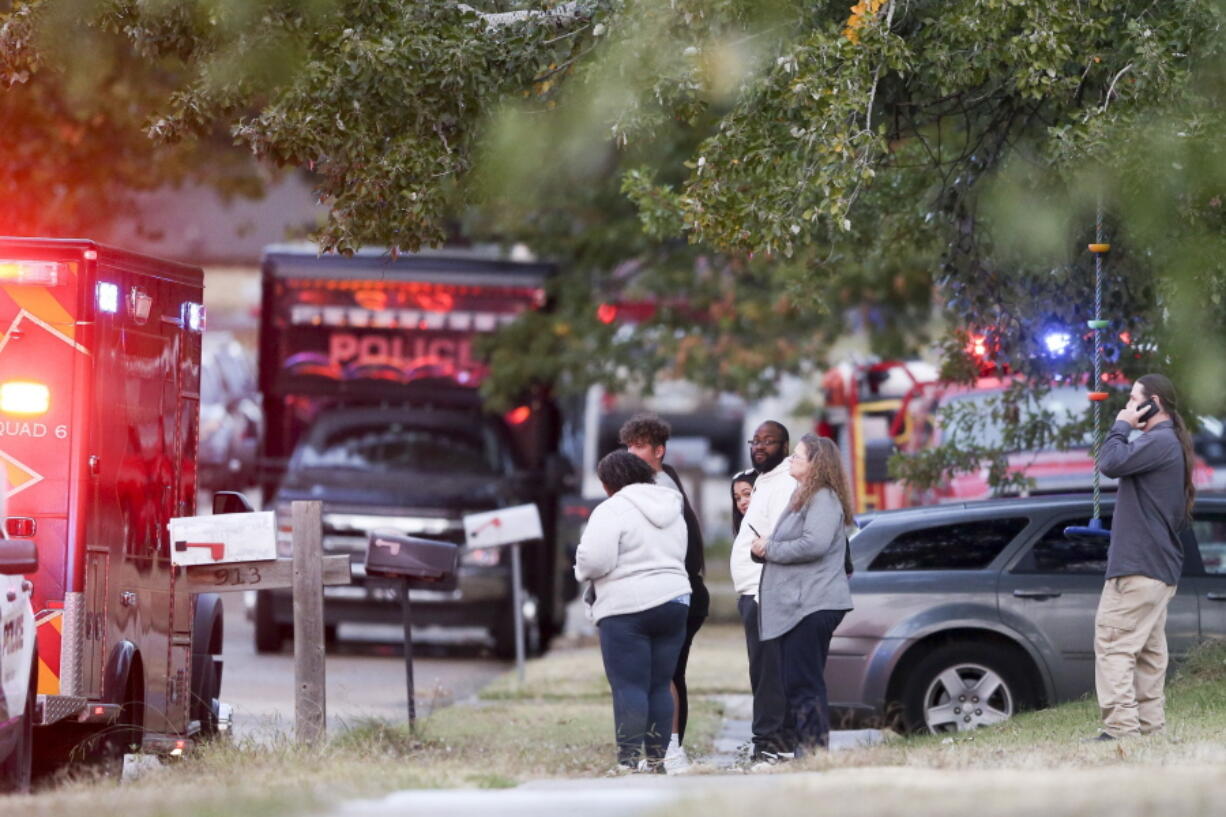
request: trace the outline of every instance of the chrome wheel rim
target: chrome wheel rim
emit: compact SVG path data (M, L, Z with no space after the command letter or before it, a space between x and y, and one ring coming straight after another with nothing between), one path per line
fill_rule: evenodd
M1014 712L1014 700L1008 685L998 673L982 665L970 663L961 663L948 668L936 676L927 688L923 701L925 723L931 733L966 731L999 723L1011 717Z

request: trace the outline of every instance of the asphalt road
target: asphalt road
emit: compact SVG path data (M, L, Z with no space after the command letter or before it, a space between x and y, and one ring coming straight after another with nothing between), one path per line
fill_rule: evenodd
M254 650L252 625L245 617L241 594L225 597L225 631L222 700L233 707L234 736L272 739L279 731L293 736L294 671L292 649L288 644L281 654L257 655ZM362 718L407 719L407 698L402 644L389 642L394 633L354 627L341 635L349 636L327 654L327 712L330 731ZM474 695L480 688L513 665L491 658L479 648L464 646L415 645L415 673L418 715Z

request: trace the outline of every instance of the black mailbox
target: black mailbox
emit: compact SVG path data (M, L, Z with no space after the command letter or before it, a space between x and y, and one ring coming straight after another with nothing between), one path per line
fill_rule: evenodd
M456 589L460 547L456 544L408 536L388 531L374 531L369 535L365 560L365 567L367 576L407 580L410 588L448 591Z

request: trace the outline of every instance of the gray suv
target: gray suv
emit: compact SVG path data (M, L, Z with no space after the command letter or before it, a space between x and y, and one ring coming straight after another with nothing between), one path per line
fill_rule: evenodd
M851 583L855 608L843 621L833 639L826 674L836 724L900 724L909 730L960 731L1000 722L1016 712L1082 697L1094 689L1093 619L1104 580L1107 544L1071 540L1063 534L1068 525L1084 525L1092 512L1088 495L997 500L878 513L861 519L862 530L851 540L856 572ZM1206 496L1197 499L1191 536L1185 536L1185 571L1168 613L1167 634L1172 658L1177 659L1201 640L1226 638L1226 496ZM1115 497L1104 497L1102 514L1108 527Z

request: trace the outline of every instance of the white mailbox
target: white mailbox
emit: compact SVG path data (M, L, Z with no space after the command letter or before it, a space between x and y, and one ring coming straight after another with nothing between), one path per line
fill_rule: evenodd
M484 512L465 515L463 519L467 546L474 549L509 545L544 538L538 507L534 504L525 504Z
M173 518L169 521L171 560L174 565L201 565L273 560L277 559L275 514L271 511L264 512L240 513L193 517Z

